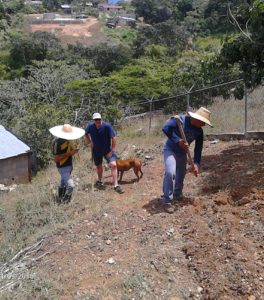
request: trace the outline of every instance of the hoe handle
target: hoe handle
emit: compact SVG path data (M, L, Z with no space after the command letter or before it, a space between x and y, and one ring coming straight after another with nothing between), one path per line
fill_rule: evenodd
M181 135L182 138L186 144L188 144L186 139L185 134L182 127L182 123L179 117L176 117L176 119ZM193 162L191 154L189 148L187 149L187 153L189 160L190 163L193 171L195 170L194 162Z

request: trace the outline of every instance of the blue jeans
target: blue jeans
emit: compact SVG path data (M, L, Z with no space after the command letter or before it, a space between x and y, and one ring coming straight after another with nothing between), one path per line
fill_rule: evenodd
M61 188L66 187L66 194L72 194L74 186L74 185L73 181L71 177L71 173L73 169L73 167L71 166L67 166L59 168L58 169L58 170L60 174L61 178L60 185Z
M187 156L186 154L177 154L170 150L164 149L164 166L165 172L164 170L163 187L163 199L162 199L164 204L171 202L175 198L181 195L183 188L183 184L186 172Z

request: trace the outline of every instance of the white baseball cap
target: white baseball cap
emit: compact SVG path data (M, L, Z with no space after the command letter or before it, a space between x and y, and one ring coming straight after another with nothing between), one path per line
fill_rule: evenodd
M93 120L97 119L101 119L101 114L99 113L94 113L92 119L93 117Z

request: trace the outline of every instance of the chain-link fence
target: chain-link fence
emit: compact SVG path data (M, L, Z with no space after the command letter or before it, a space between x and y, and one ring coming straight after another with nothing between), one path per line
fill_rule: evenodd
M122 121L122 125L134 124L138 124L139 128L143 126L143 119L147 131L152 132L157 130L157 126L161 127L164 122L170 117L176 114L185 113L189 111L194 111L202 105L211 111L211 121L214 126L213 128L205 127L204 129L206 134L246 134L250 131L264 131L264 126L261 121L264 116L264 102L262 99L262 92L263 88L261 87L249 93L242 79L232 81L196 90L192 89L181 94L166 98L160 99L150 99L136 102L128 106L123 107L124 111L124 117Z

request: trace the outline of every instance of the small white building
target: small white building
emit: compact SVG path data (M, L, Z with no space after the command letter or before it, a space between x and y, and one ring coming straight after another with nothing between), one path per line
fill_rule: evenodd
M17 137L0 125L0 183L7 185L15 183L27 183L31 181L31 155L32 153L29 147L20 140Z
M25 3L26 4L34 6L41 6L43 4L42 1L36 0L26 0Z

